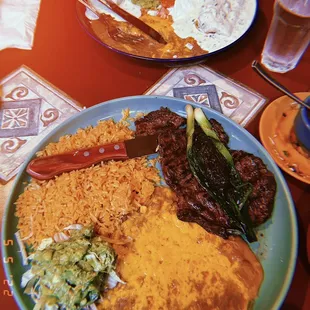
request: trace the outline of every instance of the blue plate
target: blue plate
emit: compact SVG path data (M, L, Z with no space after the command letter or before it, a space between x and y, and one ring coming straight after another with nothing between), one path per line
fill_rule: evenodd
M296 216L290 192L280 171L270 156L258 141L244 129L229 119L213 110L203 107L206 115L219 121L230 136L230 148L244 150L261 158L275 176L277 184L277 191L274 211L271 219L259 228L258 235L260 246L257 248L253 248L261 262L264 269L264 278L259 295L253 309L276 309L280 307L288 290L294 273L297 251L297 229ZM106 102L85 110L74 116L56 128L35 147L27 159L16 178L11 195L7 202L2 229L2 251L5 261L9 262L4 265L7 278L14 280L13 293L18 304L21 309L33 309L33 304L29 296L25 295L20 287L21 276L27 269L22 265L22 261L14 234L16 232L17 220L14 214L15 210L14 202L23 191L25 186L24 182L29 182L30 178L25 171L28 162L34 157L36 152L42 149L49 143L58 141L61 136L75 133L78 128L83 128L91 125L95 126L99 120L113 118L119 121L123 109L129 108L133 115L139 112L146 113L158 109L163 106L185 117L185 107L188 101L167 97L143 96L137 96L118 99ZM192 103L196 107L202 106Z
M212 52L196 56L185 58L154 58L143 56L138 55L131 53L112 47L103 41L96 35L91 26L90 21L85 15L86 8L81 3L77 1L76 4L77 17L79 22L82 27L92 38L105 47L109 49L122 55L137 59L159 63L168 66L177 66L187 64L200 63L207 59L206 58L210 56L224 51L238 42L246 35L254 23L258 13L258 1L254 0L255 7L254 14L248 18L252 19L248 26L240 37L234 41L228 44L224 47Z

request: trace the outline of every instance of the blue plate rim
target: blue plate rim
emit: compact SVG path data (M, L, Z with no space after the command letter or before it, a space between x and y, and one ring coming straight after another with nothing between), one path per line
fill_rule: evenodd
M97 35L86 26L85 25L86 21L81 17L80 11L84 6L77 0L76 3L76 16L79 23L86 33L101 45L110 50L117 53L117 54L129 57L136 59L148 61L158 63L168 63L175 64L173 63L195 62L200 61L206 58L224 51L228 49L236 44L240 41L246 36L253 26L255 22L258 15L259 7L259 1L255 0L255 5L256 5L254 14L250 24L243 34L238 38L234 41L227 45L215 51L201 55L184 58L155 58L137 55L125 52L118 49L114 48L100 40Z
M163 96L157 96L140 95L136 96L130 96L118 98L99 103L72 116L60 124L44 137L30 153L21 167L14 181L10 195L6 202L2 223L1 232L1 236L2 240L5 240L7 223L6 220L9 215L10 210L9 206L13 204L13 196L19 184L20 179L26 172L26 168L31 159L35 156L37 149L40 149L50 138L52 136L67 125L91 110L98 109L102 106L107 104L114 105L116 102L125 101L129 99L133 100L150 99L162 99L175 101L201 108L206 111L210 111L227 122L236 127L243 132L268 159L278 178L284 190L286 198L289 204L289 211L291 222L292 222L291 229L293 233L292 238L291 256L287 272L281 289L276 300L273 303L272 309L279 309L285 299L293 279L294 274L297 261L298 237L298 230L297 217L293 200L290 191L281 171L267 151L257 139L244 128L229 118L211 108L204 107L199 104L178 98ZM25 309L22 295L18 293L13 284L12 289L15 301L21 309ZM5 264L3 259L2 264L4 268L6 278L10 279L10 271L9 264ZM7 257L8 251L3 241L1 244L1 250L3 254L3 258Z

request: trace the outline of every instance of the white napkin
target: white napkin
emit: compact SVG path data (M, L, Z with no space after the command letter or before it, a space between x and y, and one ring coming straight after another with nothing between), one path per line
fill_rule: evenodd
M41 0L0 0L0 50L7 48L15 48L26 49L28 50L32 48L33 44L35 28Z

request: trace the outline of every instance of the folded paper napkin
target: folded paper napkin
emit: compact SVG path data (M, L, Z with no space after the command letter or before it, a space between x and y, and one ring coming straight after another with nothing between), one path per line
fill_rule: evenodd
M41 0L0 0L0 50L7 48L31 49L33 45L34 35Z

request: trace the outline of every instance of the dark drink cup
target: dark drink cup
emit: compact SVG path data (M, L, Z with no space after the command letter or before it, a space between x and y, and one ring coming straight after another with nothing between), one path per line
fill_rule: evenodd
M301 107L299 112L296 117L294 124L294 128L297 139L302 146L310 153L310 111L305 107ZM305 99L306 104L307 103L310 107L310 96Z
M271 71L282 73L287 72L295 68L310 42L310 0L276 0L274 4L274 12L273 17L263 50L262 55L262 64Z

